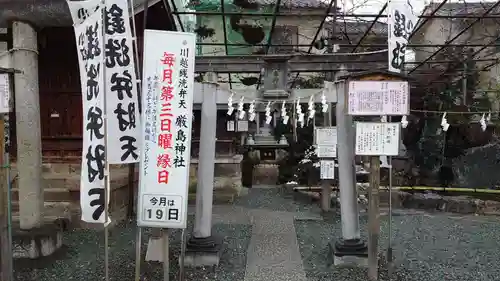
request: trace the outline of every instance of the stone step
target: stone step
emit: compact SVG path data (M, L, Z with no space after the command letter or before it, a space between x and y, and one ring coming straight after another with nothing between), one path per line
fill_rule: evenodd
M67 202L45 202L43 211L45 220L49 218L56 218L53 221L58 218L63 218L71 220L71 203ZM19 202L12 202L12 217L14 222L19 222Z
M44 201L47 202L68 202L75 201L79 199L78 193L72 192L70 189L66 188L45 188L44 191ZM13 187L11 193L12 198L11 196L13 202L18 202L19 200L19 190L17 187Z

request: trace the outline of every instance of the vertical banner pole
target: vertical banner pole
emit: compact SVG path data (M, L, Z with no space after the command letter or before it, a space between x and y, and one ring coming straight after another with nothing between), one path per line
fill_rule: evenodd
M142 236L142 229L141 227L137 227L136 234L136 238L135 257L135 277L134 281L140 281L141 265L141 256Z
M179 281L184 281L185 279L185 271L184 264L186 249L187 245L186 244L187 233L186 228L183 228L182 231L181 246L181 250L179 264Z
M170 268L169 267L169 240L168 229L164 228L162 231L163 237L163 281L169 281Z
M392 156L388 156L389 174L389 209L388 236L388 243L387 254L388 270L389 276L391 276L393 272L393 258L392 237L392 192L393 186L392 179L393 175L392 174L393 170L392 163ZM392 121L390 116L389 115L388 120L390 122Z
M104 257L105 277L105 281L109 281L109 231L108 227L109 221L109 208L108 204L110 188L110 177L108 145L108 140L107 142L108 134L107 122L108 118L107 105L106 96L104 99L104 120L103 125L104 129L105 157L105 175L104 198L104 215L105 219L104 228ZM102 49L104 53L105 48L105 44L104 39L106 32L106 0L102 0L101 2L103 6L102 9L102 25L101 23L102 31ZM105 62L106 58L104 57L102 66L103 76L106 77L106 71ZM106 89L106 85L107 81L104 78L104 85L103 89Z
M369 205L368 228L369 232L368 239L368 278L370 281L374 281L378 280L378 244L380 229L379 195L380 177L380 156L370 156L370 179Z

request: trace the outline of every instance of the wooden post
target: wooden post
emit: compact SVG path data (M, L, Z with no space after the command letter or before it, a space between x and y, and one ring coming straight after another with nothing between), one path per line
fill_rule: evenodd
M0 115L0 191L0 261L1 265L0 270L0 280L5 281L12 281L12 249L9 229L9 225L8 198L9 187L8 182L8 171L9 167L5 165L5 129L4 116Z
M379 156L371 156L370 159L369 197L368 230L369 234L368 239L368 277L370 281L374 281L378 280L378 245L380 230L380 222L379 199L380 173L380 160Z

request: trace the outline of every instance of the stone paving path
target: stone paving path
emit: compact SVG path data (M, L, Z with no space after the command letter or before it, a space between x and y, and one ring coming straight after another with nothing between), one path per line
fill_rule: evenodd
M247 259L245 281L265 281L269 280L278 281L307 281L300 253L294 222L295 219L322 220L321 215L312 213L278 211L262 208L258 208L252 209L235 206L214 206L213 215L214 223L243 224L252 224L252 235L247 252ZM262 190L268 186L261 186Z

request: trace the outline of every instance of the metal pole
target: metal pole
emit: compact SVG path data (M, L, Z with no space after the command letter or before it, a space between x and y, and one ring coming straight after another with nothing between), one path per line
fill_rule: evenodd
M368 278L370 281L374 281L378 280L378 244L380 228L379 198L380 174L380 156L370 156L370 182L369 205L368 228Z
M468 58L467 60L463 62L463 72L462 87L463 97L462 104L465 105L467 104L466 99L467 101L467 76Z
M392 187L393 189L392 182L392 156L388 156L387 159L388 159L389 171L389 212L388 233L388 243L387 254L388 270L389 276L392 276L394 264L393 263L393 258L392 237ZM389 116L387 121L391 122L392 120L391 116Z
M141 227L137 227L136 234L135 260L135 281L140 281L141 265L141 257L142 237L142 229Z
M108 159L107 134L107 120L108 116L106 111L103 124L104 130L105 140L105 168L104 205L104 215L105 219L104 228L104 257L105 277L105 281L109 281L109 231L108 227L109 221L109 209L108 202L110 194L110 167ZM102 9L102 21L105 22L106 12L106 0L102 0L101 2L103 6ZM102 36L104 37L106 31L105 26L106 25L102 24ZM105 66L103 65L102 71L105 78ZM104 39L102 45L103 51L105 48ZM104 108L106 108L106 97L104 100Z
M169 240L168 229L162 229L163 239L163 281L169 281L169 275L170 271L169 266Z
M187 246L186 244L187 236L187 232L185 228L183 229L182 229L181 248L180 258L179 263L179 281L184 281L185 279L185 267L184 263L186 250Z

